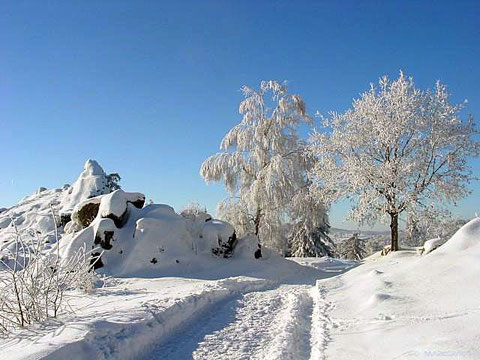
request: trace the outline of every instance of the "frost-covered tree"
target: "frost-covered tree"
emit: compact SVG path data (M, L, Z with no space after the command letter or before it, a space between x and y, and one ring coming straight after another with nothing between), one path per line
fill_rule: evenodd
M259 90L243 87L244 100L240 103L239 111L242 116L241 122L230 130L223 139L220 146L221 152L206 159L201 167L200 173L206 182L223 182L231 196L218 205L217 216L233 224L240 236L250 233L258 236L262 244L285 253L287 246L287 238L284 233L282 225L288 219L295 218L300 220L303 216L299 212L299 207L302 202L302 195L308 193L307 171L313 167L314 158L305 151L306 145L297 135L298 124L312 124L312 119L307 115L305 103L300 96L289 94L286 84L273 81L262 81ZM315 221L324 221L323 213L315 217ZM324 225L320 223L312 227Z
M323 189L321 193L325 202L334 201L340 198L347 198L355 203L349 217L359 222L373 223L378 220L389 221L391 230L391 247L393 251L398 250L398 217L405 211L438 208L443 204L454 202L468 194L467 184L473 178L466 157L479 155L479 143L473 138L477 132L471 116L465 121L459 115L464 105L451 105L445 85L438 82L433 90L422 91L416 88L412 78L407 78L400 72L400 77L392 82L386 77L380 78L379 87L371 85L371 89L353 102L353 107L342 114L334 113L323 121L329 130L322 133L315 132L312 136L311 150L320 160L312 173Z
M342 242L339 247L339 251L341 258L353 260L360 260L365 257L367 253L365 249L365 245L363 240L359 238L359 234L355 233L352 237Z

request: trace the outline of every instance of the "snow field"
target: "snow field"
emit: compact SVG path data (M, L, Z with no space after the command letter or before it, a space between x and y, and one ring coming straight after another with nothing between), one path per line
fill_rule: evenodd
M418 256L415 251L402 251L384 256L374 255L366 259L364 264L343 275L328 280L323 283L327 290L327 300L335 305L329 315L332 320L330 341L326 350L326 358L339 359L445 359L480 359L480 308L479 304L480 294L480 219L474 219L459 230L446 244L424 256Z

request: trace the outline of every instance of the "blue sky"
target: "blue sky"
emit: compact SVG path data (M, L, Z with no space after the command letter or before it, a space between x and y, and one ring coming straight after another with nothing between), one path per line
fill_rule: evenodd
M224 134L241 119L237 110L241 95L239 88L243 85L257 86L260 80L288 80L291 91L303 95L310 112L345 111L355 97L383 74L396 77L400 69L414 77L418 87L431 87L437 79L447 84L455 102L469 99L468 112L480 117L480 2L476 1L222 1L3 1L0 16L0 140L2 158L0 169L0 206L10 206L40 186L57 187L74 181L87 158L96 158L106 170L120 172L124 189L143 192L156 202L171 204L177 209L191 201L203 203L213 212L217 202L225 195L221 186L206 186L198 174L201 162L216 151ZM480 193L480 183L472 184L473 195L459 204L456 214L468 217L479 209L476 201ZM340 226L348 208L345 203L331 209L332 225ZM477 175L480 169L480 160L471 163Z

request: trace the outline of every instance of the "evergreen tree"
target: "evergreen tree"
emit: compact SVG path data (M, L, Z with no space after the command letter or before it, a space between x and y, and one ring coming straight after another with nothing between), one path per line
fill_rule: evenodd
M324 227L318 227L312 231L310 231L301 224L292 226L292 230L290 234L289 241L290 256L299 257L324 257L322 256L334 257L336 253L335 245L328 235L328 224Z
M121 187L119 184L119 183L121 179L120 175L117 173L111 173L107 175L106 174L107 185L106 183L107 186L110 190L112 192L116 190L121 189Z
M365 247L364 241L359 238L359 234L356 233L351 237L340 244L340 252L341 258L353 260L360 260L365 257L367 253Z

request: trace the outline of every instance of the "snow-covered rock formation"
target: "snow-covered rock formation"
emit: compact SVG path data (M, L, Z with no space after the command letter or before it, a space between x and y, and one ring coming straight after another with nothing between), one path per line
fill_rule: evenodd
M79 232L73 232L66 234L62 241L61 254L62 258L69 258L81 247L94 250L94 255L100 255L100 259L95 263L95 268L101 268L108 273L118 275L160 274L162 269L193 261L196 256L208 256L231 257L237 240L234 228L228 223L218 220L213 220L207 213L188 216L180 216L169 205L153 204L143 207L145 199L144 195L139 193L129 193L122 190L117 190L111 193L84 201L75 207L72 221L77 222L77 228L83 225L79 220L84 208L92 209L94 204L97 212L93 221ZM251 252L251 258L258 257L258 247Z
M424 244L420 251L421 254L425 255L431 252L439 247L442 243L442 239L438 237L436 238L427 240Z
M87 160L81 173L77 180L71 185L65 185L61 188L48 190L42 186L33 194L24 198L16 205L0 212L0 251L14 241L16 232L15 228L12 223L12 218L18 231L24 235L29 237L36 241L40 241L52 244L55 240L54 230L56 221L60 235L63 233L64 227L70 220L73 207L77 204L91 197L108 193L112 190L108 187L107 176L99 164L94 160ZM55 222L52 214L52 210L56 214Z
M145 207L145 196L140 193L132 193L112 188L107 175L100 165L94 160L87 160L83 170L72 186L65 185L60 189L49 190L41 187L32 195L23 199L19 204L9 209L2 209L0 215L0 256L7 257L12 255L11 247L15 245L16 231L20 232L25 241L42 244L47 252L54 249L56 229L60 239L60 254L65 258L73 255L81 246L88 250L95 249L93 254L102 256L95 266L113 274L136 274L148 272L162 275L159 270L193 261L196 256L204 256L229 257L233 255L237 240L235 230L229 223L212 219L211 215L201 211L178 214L168 205L151 204ZM239 256L257 258L261 256L257 239L244 239L239 249Z
M68 196L65 197L62 202L62 208L65 210L73 209L75 205L82 201L98 195L106 194L111 192L111 188L109 188L106 174L102 167L94 160L88 159L84 165L84 169L78 178L68 190Z

